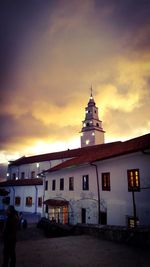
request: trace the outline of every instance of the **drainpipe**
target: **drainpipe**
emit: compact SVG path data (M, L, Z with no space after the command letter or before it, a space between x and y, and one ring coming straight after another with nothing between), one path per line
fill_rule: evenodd
M35 186L35 215L37 212L37 201L38 193L38 189L36 185Z
M100 207L100 190L99 181L98 172L97 165L93 163L90 163L91 165L95 167L97 182L97 186L98 200L98 224L101 224Z
M13 205L15 205L15 189L16 188L12 187L13 191Z

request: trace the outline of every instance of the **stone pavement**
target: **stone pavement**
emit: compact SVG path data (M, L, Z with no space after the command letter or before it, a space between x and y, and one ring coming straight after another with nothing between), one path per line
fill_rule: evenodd
M17 267L73 267L150 267L150 258L148 249L134 248L119 244L114 243L109 241L105 241L95 237L86 235L76 236L72 236L56 238L45 238L42 232L34 226L30 226L27 230L21 230L18 236L18 240L16 249L17 259ZM0 243L0 267L2 262L2 243Z

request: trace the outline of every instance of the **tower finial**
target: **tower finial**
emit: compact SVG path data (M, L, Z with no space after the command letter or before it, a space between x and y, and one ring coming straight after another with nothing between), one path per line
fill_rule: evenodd
M90 99L93 99L93 92L92 83L91 85L91 89L90 87L91 92Z

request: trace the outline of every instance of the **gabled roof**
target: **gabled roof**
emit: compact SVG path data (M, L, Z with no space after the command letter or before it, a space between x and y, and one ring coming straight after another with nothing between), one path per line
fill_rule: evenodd
M101 145L97 145L80 148L74 149L69 149L64 151L56 152L45 154L38 155L26 157L27 156L24 156L14 161L11 161L9 165L10 166L17 166L25 164L34 163L36 163L46 161L55 160L71 158L77 157L83 155L89 151L97 149L102 149L100 148L104 146L107 144L99 144ZM118 143L120 142L115 142Z
M143 136L139 137L123 142L119 142L104 144L100 146L89 147L89 149L83 154L79 156L66 161L47 170L44 172L51 172L66 168L72 167L75 166L94 162L107 159L110 158L123 155L146 150L146 149L150 149L150 134L148 134Z
M0 187L4 187L15 186L30 186L37 185L41 185L43 184L43 180L40 178L36 178L32 179L26 179L12 180L8 180L0 183Z

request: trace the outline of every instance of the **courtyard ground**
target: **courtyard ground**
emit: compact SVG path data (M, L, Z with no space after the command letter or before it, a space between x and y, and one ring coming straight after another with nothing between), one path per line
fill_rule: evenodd
M17 267L74 267L150 267L150 256L148 248L146 249L139 248L129 247L125 245L119 244L113 242L102 240L96 237L86 235L74 236L51 238L45 238L41 230L37 229L35 225L33 225L28 227L28 229L22 230L18 233L18 240L16 248L17 260ZM0 267L2 264L2 242L0 242Z

